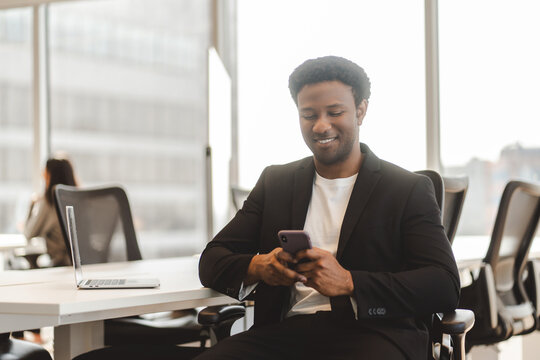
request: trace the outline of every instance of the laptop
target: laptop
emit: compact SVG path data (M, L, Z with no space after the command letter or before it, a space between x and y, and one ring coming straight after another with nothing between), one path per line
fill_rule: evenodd
M134 288L153 288L161 286L159 280L154 278L142 279L85 279L83 275L78 242L74 210L73 206L66 206L66 213L68 232L68 237L70 244L73 264L75 275L76 284L79 289L111 289Z

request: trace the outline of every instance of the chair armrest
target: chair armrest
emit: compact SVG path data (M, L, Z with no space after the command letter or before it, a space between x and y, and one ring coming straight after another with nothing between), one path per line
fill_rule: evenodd
M466 333L473 327L475 318L474 319L474 314L471 310L463 309L456 309L455 311L448 313L443 314L440 325L442 332L451 335L462 334Z
M535 309L540 309L540 261L537 259L529 259L524 274L525 277L523 285L527 296L532 303Z
M472 310L477 318L477 325L478 329L474 329L482 334L487 334L493 332L499 324L498 303L498 297L495 284L495 279L490 264L484 263L479 267L471 271L471 275L473 279L472 283L464 287L462 284L459 306L460 308ZM487 335L481 335L482 338Z
M441 333L437 335L440 337L439 352L437 357L434 353L434 358L443 360L449 359L462 360L466 360L466 346L465 342L466 334L474 325L475 318L473 311L465 309L457 309L451 312L443 314L435 314L434 318L435 326Z
M245 315L245 307L241 305L219 305L215 306L210 306L203 309L199 312L198 316L198 320L201 325L208 326L212 326L227 320L237 320Z
M212 347L219 341L229 336L230 336L231 328L236 320L242 318L245 314L245 307L242 305L219 305L217 306L210 306L203 309L199 312L198 319L199 323L205 327L210 339Z

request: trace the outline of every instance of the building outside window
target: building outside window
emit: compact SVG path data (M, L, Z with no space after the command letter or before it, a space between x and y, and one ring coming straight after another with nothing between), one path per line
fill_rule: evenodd
M18 9L0 10L0 233L15 233L19 231L27 211L32 190L32 86L32 11L29 7Z
M206 224L205 151L207 141L207 71L207 57L210 38L210 1L141 0L83 1L49 5L50 47L51 134L51 152L65 151L73 160L76 173L84 186L119 184L126 189L130 200L139 242L144 258L190 255L201 251L207 239Z
M540 48L536 45L540 27L537 16L540 11L540 3L533 1L493 1L485 0L473 1L439 1L439 29L441 104L441 158L445 175L467 175L469 179L469 190L465 202L457 235L466 236L479 236L491 234L502 191L509 180L540 181L540 117L538 109L538 85L540 81Z

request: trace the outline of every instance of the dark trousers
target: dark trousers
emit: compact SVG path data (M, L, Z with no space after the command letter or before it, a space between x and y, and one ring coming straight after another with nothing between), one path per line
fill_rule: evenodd
M352 323L345 324L333 318L330 312L321 312L311 315L300 315L291 317L279 323L252 329L225 339L206 351L195 359L199 360L224 359L357 359L405 360L407 358L391 340L377 333L359 328Z

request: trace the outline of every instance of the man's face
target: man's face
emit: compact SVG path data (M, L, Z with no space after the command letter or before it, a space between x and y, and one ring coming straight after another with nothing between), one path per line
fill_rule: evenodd
M297 96L301 130L304 140L314 155L315 160L327 166L345 162L349 157L354 147L358 147L358 132L367 108L367 103L364 99L360 105L356 108L351 87L339 81L328 81L304 86Z

